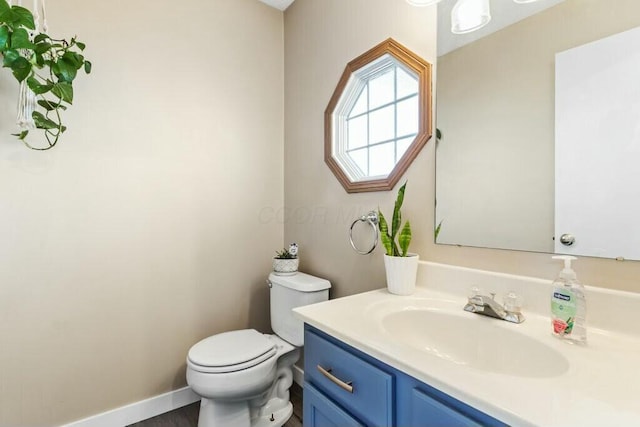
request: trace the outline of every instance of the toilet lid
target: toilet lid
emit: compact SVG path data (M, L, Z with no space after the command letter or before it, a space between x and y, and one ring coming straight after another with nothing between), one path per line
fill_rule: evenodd
M256 330L247 329L222 333L204 339L196 344L189 350L188 357L189 361L204 368L213 368L206 370L225 372L252 367L272 356L276 351L274 343Z

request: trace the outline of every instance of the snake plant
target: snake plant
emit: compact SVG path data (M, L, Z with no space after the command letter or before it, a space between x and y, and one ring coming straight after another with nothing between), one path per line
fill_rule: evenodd
M382 243L388 256L395 256L406 257L412 236L410 222L407 220L401 228L402 219L401 212L401 208L403 203L406 184L406 181L399 189L395 203L390 232L388 223L382 212L378 209L379 222L378 223Z

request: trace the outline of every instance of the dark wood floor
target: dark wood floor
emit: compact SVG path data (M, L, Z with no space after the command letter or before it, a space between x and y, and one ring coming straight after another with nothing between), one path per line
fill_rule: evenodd
M175 410L128 426L129 427L197 427L199 407L200 402L195 403ZM290 390L294 411L293 415L283 427L302 427L302 388L294 383Z

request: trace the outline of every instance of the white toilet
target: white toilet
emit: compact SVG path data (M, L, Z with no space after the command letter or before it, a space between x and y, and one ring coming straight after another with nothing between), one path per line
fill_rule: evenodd
M206 338L194 345L188 352L186 379L193 391L202 397L200 409L198 427L280 427L290 418L293 408L289 400L289 389L293 382L292 367L299 357L299 349L303 344L303 322L294 317L292 308L328 300L329 281L302 273L282 277L271 272L269 276L270 295L271 325L276 335L263 334L251 329L226 332Z

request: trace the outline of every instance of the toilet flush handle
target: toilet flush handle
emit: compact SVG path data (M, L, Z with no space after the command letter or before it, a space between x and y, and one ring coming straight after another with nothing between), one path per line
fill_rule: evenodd
M266 283L270 289L271 287L272 289L273 285L272 282L268 279L267 278Z

